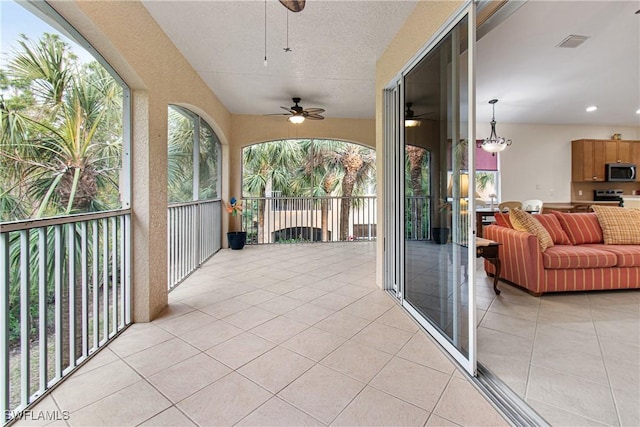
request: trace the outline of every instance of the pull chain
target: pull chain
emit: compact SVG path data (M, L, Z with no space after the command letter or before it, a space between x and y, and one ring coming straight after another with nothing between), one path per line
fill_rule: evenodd
M267 59L267 0L265 0L264 5L264 65L266 68L268 64Z

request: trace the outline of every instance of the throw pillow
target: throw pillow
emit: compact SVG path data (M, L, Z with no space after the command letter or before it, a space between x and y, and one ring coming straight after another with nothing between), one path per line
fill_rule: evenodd
M599 222L603 233L604 243L612 245L619 244L623 245L627 244L632 245L636 245L640 244L640 210L609 206L600 206L594 205L592 208L597 216Z
M527 232L536 236L540 244L541 251L544 252L549 247L555 246L551 237L547 231L537 219L532 215L517 208L509 210L509 216L514 229Z
M566 233L573 245L597 243L602 243L603 239L602 230L595 212L581 213L569 213L553 211L551 213L557 217L563 229Z
M561 225L556 216L552 214L538 214L534 216L542 225L547 231L550 235L555 245L572 245L571 241L568 236L563 229Z
M494 215L496 221L496 225L505 227L509 228L513 228L508 213L496 212Z

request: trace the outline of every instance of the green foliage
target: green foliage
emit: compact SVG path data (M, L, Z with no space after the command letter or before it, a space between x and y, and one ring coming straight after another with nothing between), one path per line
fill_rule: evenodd
M0 81L5 97L0 106L0 181L2 189L0 194L1 218L5 221L118 208L120 204L118 186L122 152L122 89L106 70L97 63L79 64L76 56L57 35L43 34L39 40L33 41L23 35L18 42L18 48L12 52L5 70L1 70Z

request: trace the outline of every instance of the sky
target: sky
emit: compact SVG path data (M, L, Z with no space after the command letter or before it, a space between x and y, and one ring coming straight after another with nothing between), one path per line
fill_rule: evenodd
M57 34L72 47L72 51L77 55L82 62L87 62L93 60L93 57L84 49L70 39L59 32L32 13L12 0L0 0L0 66L4 66L11 51L18 46L16 42L21 34L26 34L31 40L37 40L41 34L45 32Z

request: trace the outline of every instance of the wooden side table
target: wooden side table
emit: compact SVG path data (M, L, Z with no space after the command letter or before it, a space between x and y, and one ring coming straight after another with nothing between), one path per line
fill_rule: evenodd
M477 258L481 257L485 259L495 266L496 271L495 271L493 287L496 295L500 295L501 292L497 286L499 279L501 266L501 262L499 258L499 247L501 243L482 238L476 238L476 256Z

